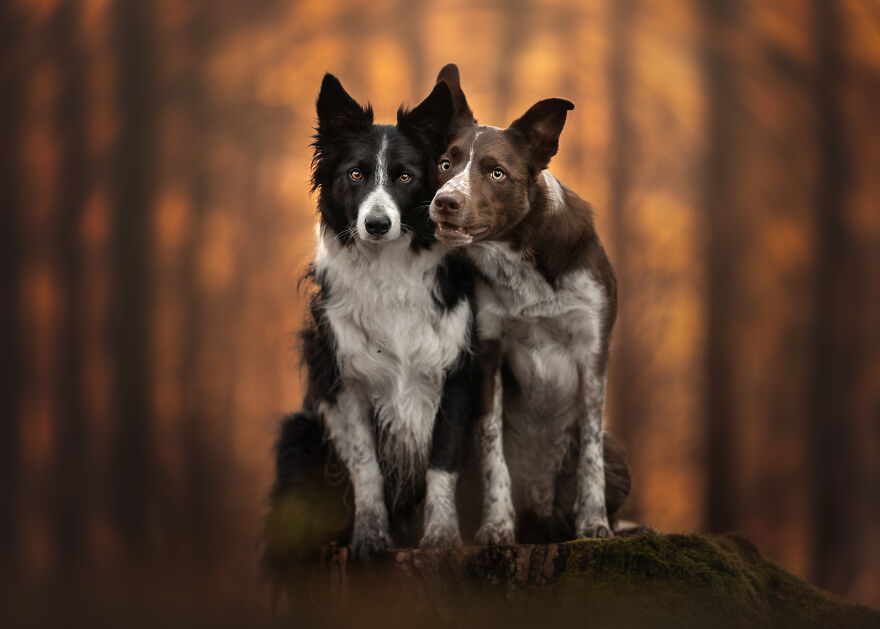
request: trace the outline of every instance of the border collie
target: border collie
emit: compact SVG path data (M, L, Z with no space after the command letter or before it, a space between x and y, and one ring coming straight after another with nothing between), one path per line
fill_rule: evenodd
M309 321L300 336L308 381L303 411L284 421L277 449L276 496L296 481L305 468L325 460L320 437L326 436L354 491L354 519L350 545L355 556L366 557L390 547L394 526L413 514L415 505L425 496L421 547L460 546L455 487L465 436L471 432L478 396L479 377L475 361L473 274L461 251L435 239L427 211L436 187L436 158L442 149L453 111L449 88L440 82L423 102L411 111L399 109L396 126L374 124L372 110L351 99L335 76L325 75L317 102L318 125L314 143L313 189L317 189L320 223L317 253L309 277L315 287Z
M516 514L526 512L555 526L554 537L612 537L607 500L602 426L609 340L616 313L616 278L595 230L590 206L545 170L558 148L558 139L572 103L559 99L541 100L506 129L477 125L462 91L457 68L452 63L442 70L437 80L450 86L456 108L455 134L437 163L439 188L429 209L440 241L464 246L480 277L476 287L478 332L483 373L483 411L478 428L485 484L484 515L476 540L485 543L508 543L514 540Z

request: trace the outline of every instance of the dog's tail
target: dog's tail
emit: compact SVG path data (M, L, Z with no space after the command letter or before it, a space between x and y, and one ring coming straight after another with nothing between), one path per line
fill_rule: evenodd
M610 525L616 536L628 536L644 534L658 534L656 530L648 526L626 520L621 520L619 516L622 509L626 504L631 490L631 477L623 448L606 433L604 437L604 455L606 490L606 508Z
M327 446L324 436L323 425L320 417L308 404L301 411L287 415L280 423L279 435L275 445L275 479L272 491L273 498L308 478L315 468L322 466L327 460Z

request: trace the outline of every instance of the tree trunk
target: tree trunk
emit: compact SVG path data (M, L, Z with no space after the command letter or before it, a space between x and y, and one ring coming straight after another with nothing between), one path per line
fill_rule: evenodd
M736 525L736 509L734 421L735 395L732 383L734 360L731 338L736 296L735 250L736 208L734 200L734 146L736 139L735 79L727 34L735 27L738 3L734 0L697 0L703 22L704 52L704 77L707 95L707 152L703 203L709 226L707 294L706 372L705 414L706 420L706 484L707 526L710 531L721 532L733 529Z
M861 482L857 442L860 433L853 404L856 395L855 378L863 354L853 318L860 310L859 271L856 256L847 237L845 193L849 171L846 135L838 101L845 72L841 51L841 20L834 0L813 0L817 65L814 83L814 96L817 108L819 169L815 199L817 245L815 267L815 325L811 465L814 499L813 576L819 584L839 592L845 592L858 569L860 546L865 537L857 513Z
M54 528L59 576L63 581L75 572L80 564L85 540L84 522L85 484L86 430L83 400L83 290L80 242L80 221L90 188L91 167L87 150L86 61L84 52L78 42L78 3L68 0L53 15L49 31L54 53L54 61L61 70L62 83L56 115L56 134L61 145L61 160L58 185L58 228L56 234L57 267L61 278L60 282L64 315L61 320L60 343L55 385L59 402L55 417L55 433L58 446L54 474Z
M4 559L2 578L4 569L14 574L18 566L21 541L19 534L19 494L21 485L20 430L20 409L22 352L21 339L21 289L20 280L22 251L20 241L19 209L22 201L21 186L22 170L21 166L22 144L21 131L23 112L22 100L27 82L29 67L20 53L27 34L22 16L12 3L1 3L0 8L0 57L3 61L3 72L0 76L0 141L0 305L0 421L0 554Z
M115 268L111 340L115 363L114 400L116 421L113 451L113 508L117 527L125 544L137 556L149 551L155 468L153 425L151 327L154 290L151 262L153 255L153 215L158 147L156 49L153 4L147 0L119 0L114 7L114 26L118 59L118 79L119 131L117 136L114 210L115 220L112 229L112 257Z

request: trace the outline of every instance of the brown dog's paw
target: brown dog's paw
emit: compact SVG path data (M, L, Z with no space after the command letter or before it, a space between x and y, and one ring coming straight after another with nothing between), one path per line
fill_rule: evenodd
M643 535L660 535L659 531L649 526L632 523L622 523L614 532L616 537L629 537Z
M596 538L609 538L614 537L614 534L610 528L604 523L593 523L587 525L582 533L577 537Z

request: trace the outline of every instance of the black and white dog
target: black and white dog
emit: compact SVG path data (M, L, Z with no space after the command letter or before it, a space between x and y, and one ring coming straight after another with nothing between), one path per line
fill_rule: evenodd
M315 286L309 321L301 335L308 382L303 411L285 420L278 444L276 494L292 483L303 469L325 456L320 442L327 437L335 457L343 464L354 493L353 552L362 558L391 546L394 523L407 518L424 495L424 516L420 545L426 548L461 544L456 505L456 485L464 440L471 431L479 390L473 331L473 272L461 251L437 240L427 213L437 182L436 158L442 149L454 109L449 88L441 82L413 111L399 110L395 126L374 124L372 110L353 101L333 75L325 75L317 103L318 125L314 143L313 186L318 190L319 242L310 277Z
M484 413L478 423L485 485L483 522L476 540L485 543L512 543L516 517L525 512L552 525L555 537L611 537L613 516L630 486L625 466L605 469L611 448L603 445L603 413L609 340L616 313L616 279L595 230L589 205L545 170L554 153L571 103L560 99L541 100L506 129L477 125L462 91L457 68L451 64L442 70L437 80L450 86L456 107L455 134L437 164L440 185L429 210L441 241L464 246L477 271L477 324L485 382L483 388Z

